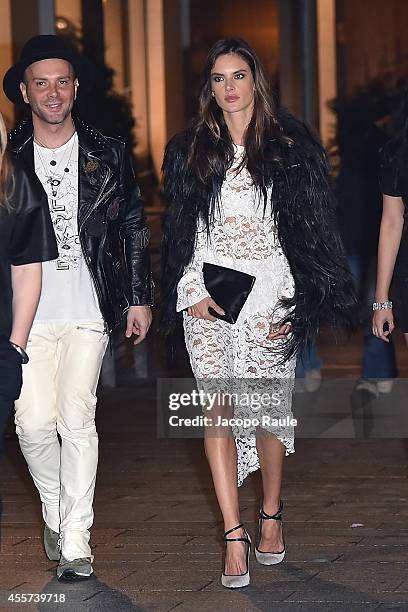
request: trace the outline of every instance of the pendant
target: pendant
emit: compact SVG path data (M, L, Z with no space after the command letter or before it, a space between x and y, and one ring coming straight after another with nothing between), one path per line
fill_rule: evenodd
M67 167L65 167L64 170L64 172L68 173L69 172L69 168Z
M51 160L50 163L51 166L56 166L56 162L57 163L55 160Z

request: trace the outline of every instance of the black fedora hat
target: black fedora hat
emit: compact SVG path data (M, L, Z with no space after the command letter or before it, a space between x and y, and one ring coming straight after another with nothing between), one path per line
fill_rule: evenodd
M8 70L5 75L3 81L3 89L6 95L13 103L24 104L20 89L20 84L24 79L24 72L26 68L35 62L47 59L63 59L70 63L73 67L75 75L80 83L82 92L86 89L89 90L92 84L94 73L92 63L84 56L79 54L68 46L60 37L53 35L40 35L32 38L26 43L22 50L19 61Z

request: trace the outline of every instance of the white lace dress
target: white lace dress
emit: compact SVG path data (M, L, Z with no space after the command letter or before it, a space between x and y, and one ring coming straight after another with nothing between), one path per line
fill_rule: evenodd
M285 340L272 341L267 339L271 323L280 320L285 314L277 304L280 297L293 295L294 283L288 262L281 248L270 210L265 211L263 202L253 187L250 175L245 168L237 175L236 170L244 152L244 147L236 146L234 164L228 172L221 191L221 204L208 238L206 230L201 226L198 231L194 255L178 285L177 311L184 310L184 328L186 345L194 375L198 382L225 379L234 382L234 386L243 381L252 381L251 389L261 389L279 393L280 401L278 406L274 405L272 418L291 417L291 403L296 357L278 366L276 353L270 349ZM190 317L185 309L209 295L204 285L202 269L203 261L235 269L256 276L256 281L235 325L218 319L214 322ZM255 432L248 427L244 429L237 427L232 429L236 440L238 459L238 486L249 473L259 468ZM291 425L271 428L265 427L274 433L286 447L286 454L294 453L294 434ZM255 405L249 409L255 415L260 407Z

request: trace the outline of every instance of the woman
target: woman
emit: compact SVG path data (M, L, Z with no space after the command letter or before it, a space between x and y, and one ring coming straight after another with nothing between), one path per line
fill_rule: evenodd
M390 335L394 329L396 324L404 334L405 340L408 346L408 227L407 223L408 209L408 87L405 91L402 107L402 126L398 134L383 150L381 169L381 190L383 194L383 209L380 230L378 250L377 281L376 286L372 330L374 335L388 343ZM393 280L393 302L389 296L391 282Z
M6 150L7 142L7 135L4 122L0 113L0 448L5 426L15 400L19 397L22 380L22 364L28 361L25 350L29 333L38 303L41 289L41 262L56 258L58 254L53 230L45 195L40 184L34 177L28 177L18 165L11 166Z
M289 417L296 354L316 338L321 320L349 324L354 297L339 238L333 227L327 164L323 151L304 125L276 107L269 90L263 67L253 50L241 39L226 39L218 42L210 51L205 68L198 116L189 130L173 138L167 146L164 162L164 195L168 204L163 239L163 326L167 332L173 329L179 313L183 311L185 339L194 375L202 387L205 382L247 381L246 389L277 391L280 400L275 415ZM234 588L249 585L250 538L239 519L238 488L248 473L261 467L264 495L255 550L258 562L268 565L280 562L285 553L282 529L282 505L280 491L284 456L293 452L293 427L256 428L256 432L234 431L235 439L221 428L205 427L205 448L225 526L226 558L221 580L224 586ZM215 264L257 277L235 325L213 316L224 312L207 291L203 277L203 263ZM217 405L217 413L226 414L225 406Z

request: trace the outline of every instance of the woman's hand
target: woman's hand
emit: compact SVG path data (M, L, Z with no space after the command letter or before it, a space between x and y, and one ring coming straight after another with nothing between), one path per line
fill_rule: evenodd
M193 305L187 309L188 314L193 317L212 321L216 321L216 317L212 316L208 311L209 307L213 308L218 314L222 315L226 314L225 313L222 308L210 297L206 297L197 303Z
M270 327L270 331L267 337L268 339L273 340L283 339L286 338L289 333L291 329L291 325L289 324L285 324L280 326L276 324L272 323Z
M394 322L392 309L383 309L375 311L373 316L372 331L375 336L385 341L385 342L389 342L389 338L387 337L391 334L395 327ZM388 330L384 332L384 326L387 322L388 326Z

